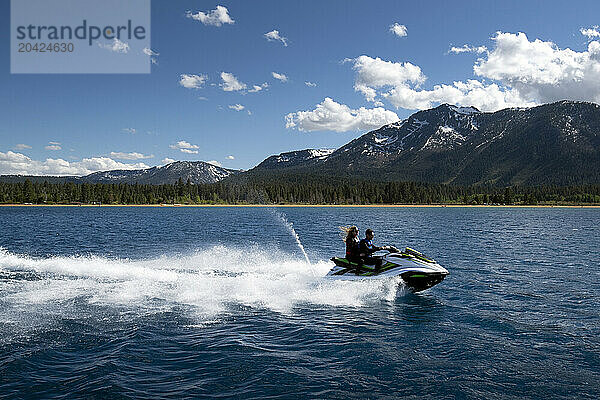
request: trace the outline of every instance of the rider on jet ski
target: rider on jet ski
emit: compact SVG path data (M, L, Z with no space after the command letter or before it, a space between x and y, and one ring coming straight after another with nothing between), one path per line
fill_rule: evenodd
M372 254L378 251L388 249L388 247L380 247L373 245L372 240L374 237L374 233L372 229L367 229L365 232L365 238L359 241L359 251L363 264L374 265L378 268L382 266L382 258L371 257L371 253Z

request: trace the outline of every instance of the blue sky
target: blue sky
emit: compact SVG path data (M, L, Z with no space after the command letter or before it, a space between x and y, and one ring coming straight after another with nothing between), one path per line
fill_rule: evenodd
M152 1L151 50L156 53L150 74L10 74L10 1L0 1L2 23L0 81L0 173L81 174L106 169L160 165L171 160L206 160L231 168L250 169L269 155L306 148L336 148L371 129L421 110L446 102L492 111L509 106L528 106L563 99L600 101L600 17L600 3L591 1L566 2L552 1L452 2L430 1L411 2L389 1ZM223 73L232 74L238 84L226 86ZM276 30L283 40L268 40L265 34ZM217 6L227 9L217 17Z

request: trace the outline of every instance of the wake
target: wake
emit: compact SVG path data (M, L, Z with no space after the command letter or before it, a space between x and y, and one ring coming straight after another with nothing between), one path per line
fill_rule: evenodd
M80 256L35 258L0 249L0 321L18 322L20 313L33 311L37 308L51 309L58 313L65 304L77 304L117 308L136 313L152 313L184 308L196 318L207 319L226 313L234 313L242 306L267 309L278 313L293 313L295 307L304 304L360 307L374 300L394 299L398 282L349 282L324 279L331 264L322 260L312 264L311 269L307 269L304 260L294 260L289 254L272 252L257 248L237 248L215 246L183 256L162 256L157 258L140 260L118 259L96 256Z

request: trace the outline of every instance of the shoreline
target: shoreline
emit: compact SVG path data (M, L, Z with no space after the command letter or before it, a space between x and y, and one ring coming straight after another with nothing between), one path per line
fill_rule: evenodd
M317 208L328 208L326 207L339 208L349 207L356 208L600 208L600 205L472 205L450 204L382 204L362 205L313 204L273 204L269 205L263 204L105 204L101 205L85 204L0 204L0 207L84 207L88 208L125 207L142 207L165 208L180 208L217 207L260 207L264 208L273 207L294 207Z

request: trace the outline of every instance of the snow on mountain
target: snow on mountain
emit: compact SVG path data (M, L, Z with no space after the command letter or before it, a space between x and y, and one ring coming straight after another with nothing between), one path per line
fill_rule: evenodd
M378 157L385 155L398 155L405 151L410 151L414 149L423 150L434 150L439 151L451 149L461 145L479 129L477 117L480 113L475 107L462 107L443 105L438 108L417 113L405 120L389 124L375 131L368 133L354 143L343 148L344 153L350 151L352 146L361 146L360 154L367 156Z
M201 161L178 161L159 167L155 167L139 170L118 170L98 172L91 174L81 178L82 181L94 183L98 182L105 183L128 183L151 184L158 184L173 183L181 179L185 182L189 181L194 184L207 183L214 183L240 171L223 168Z
M582 136L579 135L580 131L573 124L573 117L570 115L565 115L556 122L557 127L561 129L563 133L563 140L575 142Z
M277 168L282 166L287 167L294 167L302 165L308 162L324 162L336 149L307 149L305 150L294 151L282 153L278 155L270 156L253 169L270 169Z
M335 149L319 149L315 150L310 148L309 152L310 158L314 158L323 159L327 158L329 155L335 151Z
M460 146L466 141L466 137L457 132L453 127L445 126L440 126L432 136L428 138L421 150L428 149L436 149L440 148L447 149L451 149L455 146Z
M479 113L478 109L474 107L460 107L452 105L450 105L449 108L457 113L465 115L470 115L475 113Z

